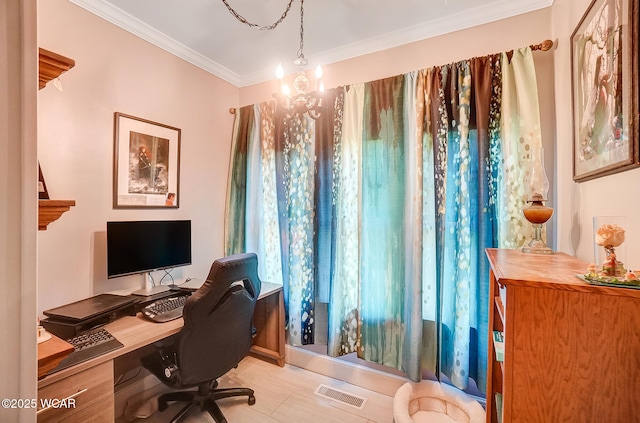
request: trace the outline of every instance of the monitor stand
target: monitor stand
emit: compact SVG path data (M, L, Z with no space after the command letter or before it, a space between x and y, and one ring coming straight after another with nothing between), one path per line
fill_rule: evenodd
M169 285L160 285L158 286L144 288L131 292L131 295L141 296L145 296L145 297L154 295L160 293L165 292L170 290L171 286Z
M141 289L131 292L131 295L141 296L145 297L149 297L154 296L160 293L167 292L178 288L175 284L166 285L162 285L162 278L159 285L155 285L155 284L150 272L145 273L147 274L143 274L145 279L145 287Z

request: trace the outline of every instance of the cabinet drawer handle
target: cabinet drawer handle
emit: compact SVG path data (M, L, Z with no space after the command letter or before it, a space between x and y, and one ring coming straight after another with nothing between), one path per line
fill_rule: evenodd
M58 404L63 403L80 395L88 391L88 388L85 388L63 399L59 400ZM36 412L36 416L37 415L54 407L53 406L52 404L46 407L41 409Z

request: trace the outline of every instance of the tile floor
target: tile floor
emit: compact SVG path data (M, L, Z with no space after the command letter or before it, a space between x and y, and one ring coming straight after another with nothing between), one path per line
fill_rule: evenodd
M249 356L241 362L239 366L220 379L219 387L249 387L255 390L256 404L248 407L246 400L241 398L220 400L219 404L229 423L392 423L392 397L371 391L287 364L282 368L254 357ZM368 398L362 410L313 394L320 383L355 395ZM150 423L169 422L183 405L173 404L164 412L155 411L149 418L133 420L137 423ZM213 418L197 409L187 418L186 423L212 423ZM122 417L118 422L127 422Z

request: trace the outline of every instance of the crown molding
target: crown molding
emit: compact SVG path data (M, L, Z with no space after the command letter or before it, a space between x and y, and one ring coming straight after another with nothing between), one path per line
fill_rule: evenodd
M511 0L501 0L492 3L490 7L480 6L457 13L425 22L421 24L384 34L355 43L324 52L322 56L322 63L332 63L374 52L384 50L454 32L482 25L549 7L555 0L541 0L522 6Z
M525 6L511 0L499 0L491 3L491 6L480 6L433 20L417 25L381 35L356 43L322 53L323 63L331 63L387 49L470 28L546 8L551 6L554 0L539 0L529 3Z
M523 5L511 0L500 0L491 3L491 6L480 6L420 24L346 45L317 54L306 55L310 63L321 63L325 65L400 46L457 31L470 28L546 8L552 6L555 0L536 0ZM265 69L242 76L242 86L251 85L274 79L273 69Z
M107 2L102 0L68 0L71 2L131 33L184 60L236 86L242 86L242 78L236 73L171 38L140 20Z
M308 57L310 62L333 63L445 34L489 23L522 14L550 7L555 0L533 0L524 4L510 0L497 0L488 5L480 6L413 26L326 51ZM169 37L136 18L104 0L68 0L75 4L127 31L208 72L238 87L243 87L274 79L273 69L264 69L245 75L240 75Z

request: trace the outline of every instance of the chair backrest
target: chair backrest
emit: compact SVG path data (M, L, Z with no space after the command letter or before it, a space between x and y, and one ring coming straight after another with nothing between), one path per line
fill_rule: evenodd
M206 281L187 301L183 310L184 325L178 335L174 344L181 385L194 385L218 378L236 366L247 355L252 344L252 324L254 308L262 286L257 273L257 256L251 253L230 256L217 260L213 263Z

